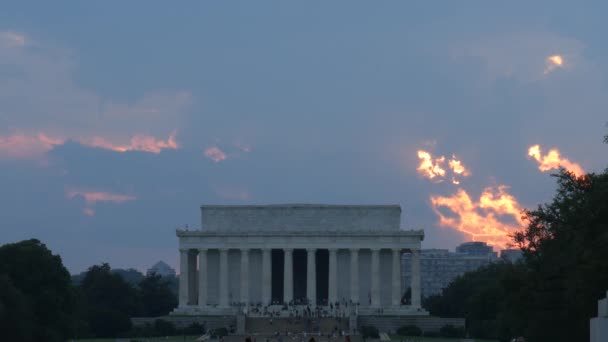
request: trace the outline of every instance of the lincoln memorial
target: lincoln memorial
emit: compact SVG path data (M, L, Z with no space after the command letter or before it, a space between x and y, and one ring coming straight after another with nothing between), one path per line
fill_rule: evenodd
M422 230L401 230L401 208L397 205L342 205L286 204L282 205L205 205L201 207L201 228L196 230L178 229L180 257L179 306L173 313L179 315L229 315L258 312L255 308L289 307L326 308L329 313L337 313L336 308L349 308L348 315L401 315L424 314L420 307L421 302L419 253L424 235ZM411 253L411 284L402 284L401 267L402 253ZM411 287L411 298L403 295Z

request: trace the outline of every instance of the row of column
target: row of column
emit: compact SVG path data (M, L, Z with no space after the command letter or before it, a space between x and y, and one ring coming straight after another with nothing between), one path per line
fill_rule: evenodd
M180 308L188 305L190 277L189 257L187 249L180 249L180 278L179 301ZM229 307L228 290L228 249L219 249L219 307ZM371 249L371 307L380 307L380 249ZM396 306L401 305L401 249L392 249L392 290L391 305ZM207 249L198 249L198 260L199 265L198 280L198 301L200 307L207 304L207 284L206 277L208 272ZM262 303L271 303L272 270L270 249L262 249ZM293 300L293 249L284 249L284 290L283 299L285 303ZM359 249L350 249L350 285L351 301L359 304ZM310 303L316 303L316 264L315 259L316 249L307 249L307 297ZM411 290L412 306L420 308L420 259L418 250L412 250L412 265ZM337 249L329 249L328 302L332 303L338 302L337 287ZM249 303L249 249L241 249L241 273L240 302Z

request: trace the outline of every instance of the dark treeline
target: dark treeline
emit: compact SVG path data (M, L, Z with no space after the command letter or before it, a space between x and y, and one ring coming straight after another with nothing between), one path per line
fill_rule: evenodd
M499 338L502 342L516 336L523 336L530 341L589 341L589 319L597 314L597 300L603 297L608 289L608 170L601 174L588 174L579 178L564 171L556 175L558 186L557 192L552 202L524 212L528 225L523 231L514 234L513 243L524 251L524 259L516 264L502 263L494 264L459 277L446 288L441 295L425 298L423 305L431 314L446 317L466 317L468 335L480 338Z
M155 274L143 276L135 283L129 283L124 277L124 272L113 272L108 264L94 265L78 278L77 284L74 284L60 257L51 253L44 244L36 239L0 246L0 330L7 341L64 341L69 338L78 337L113 337L131 334L132 329L130 317L139 316L157 317L168 314L177 304L177 299L173 290L175 279L167 279Z

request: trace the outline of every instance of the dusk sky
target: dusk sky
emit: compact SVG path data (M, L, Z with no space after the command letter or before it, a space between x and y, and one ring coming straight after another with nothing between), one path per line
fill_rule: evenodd
M501 250L507 242L506 235L522 226L519 211L551 200L556 186L551 174L560 166L577 173L602 171L607 166L608 146L601 141L608 130L608 21L608 2L582 3L551 1L492 2L486 1L373 1L241 1L203 2L105 1L101 2L23 1L3 4L0 19L0 244L38 237L60 256L71 272L79 272L96 263L109 262L113 267L145 269L161 259L176 267L178 254L176 227L200 228L200 204L328 203L333 204L401 204L403 229L425 229L423 248L450 248L469 240L489 241Z

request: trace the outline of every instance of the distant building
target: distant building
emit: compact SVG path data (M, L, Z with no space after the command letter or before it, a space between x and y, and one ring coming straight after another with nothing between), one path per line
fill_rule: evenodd
M421 276L421 291L422 297L426 297L437 294L440 294L443 289L458 276L470 271L475 270L497 260L497 253L493 251L492 247L483 242L467 242L456 247L456 252L452 252L446 249L422 249L420 258ZM405 252L402 256L403 278L403 284L409 284L411 271L410 267L411 254Z
M163 261L159 261L147 270L147 275L149 275L153 273L155 273L164 277L170 276L175 277L176 275L176 271Z
M500 258L505 261L513 263L517 262L517 261L523 257L523 252L519 249L508 249L504 250L501 250Z

